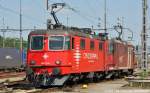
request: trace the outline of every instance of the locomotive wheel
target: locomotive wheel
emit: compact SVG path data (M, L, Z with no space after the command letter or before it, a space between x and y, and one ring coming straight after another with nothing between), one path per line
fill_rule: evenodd
M96 83L100 81L99 74L100 73L95 73L94 75L93 82L95 82Z

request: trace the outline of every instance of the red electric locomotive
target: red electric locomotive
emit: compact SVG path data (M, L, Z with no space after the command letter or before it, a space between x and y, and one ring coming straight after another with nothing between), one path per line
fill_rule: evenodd
M42 85L46 86L47 85L63 85L67 80L71 80L85 78L90 78L94 79L94 78L111 77L116 76L120 74L132 74L134 67L134 47L130 44L126 42L114 39L108 40L109 39L103 39L107 37L103 35L94 35L85 33L82 31L88 31L85 29L80 30L74 29L55 29L53 30L42 30L32 31L29 35L29 46L27 54L27 64L28 68L27 71L27 76L29 80L30 81Z
M134 49L133 45L130 44L124 41L115 39L111 39L109 40L106 33L102 33L98 35L92 34L92 33L91 29L85 28L80 29L78 28L73 28L65 27L59 24L58 19L56 20L55 12L53 11L50 13L53 15L56 22L56 25L49 25L47 26L51 29L45 30L36 30L31 32L28 37L28 42L29 44L27 54L27 77L29 81L33 83L38 85L45 86L63 85L65 82L70 81L75 81L83 79L88 79L99 80L105 78L117 77L120 75L125 75L132 74L134 67L135 62ZM53 8L55 8L56 4L55 5L54 3Z

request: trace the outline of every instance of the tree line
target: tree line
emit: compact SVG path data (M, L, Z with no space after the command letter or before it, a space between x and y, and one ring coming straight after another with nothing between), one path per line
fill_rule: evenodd
M0 37L0 48L4 48L2 47L7 48L18 48L19 50L20 46L20 39L18 38L10 38L12 37L3 38L1 35ZM27 49L27 41L23 40L22 39L23 43L23 49Z

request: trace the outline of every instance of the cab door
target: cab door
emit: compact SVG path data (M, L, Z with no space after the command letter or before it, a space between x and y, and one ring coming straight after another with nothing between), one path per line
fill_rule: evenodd
M98 54L98 58L99 66L99 70L102 71L104 70L105 58L105 54L104 56L105 52L104 47L104 42L102 41L99 42L98 51L99 51Z

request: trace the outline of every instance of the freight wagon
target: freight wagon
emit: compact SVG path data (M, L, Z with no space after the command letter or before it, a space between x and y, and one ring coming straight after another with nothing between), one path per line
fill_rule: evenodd
M0 68L1 72L3 70L15 70L15 71L23 69L23 68L25 64L25 58L26 60L25 55L25 51L21 52L19 51L21 50L14 48L0 48ZM22 52L22 57L21 59L21 54Z

